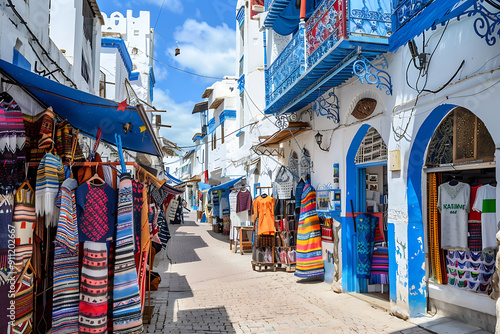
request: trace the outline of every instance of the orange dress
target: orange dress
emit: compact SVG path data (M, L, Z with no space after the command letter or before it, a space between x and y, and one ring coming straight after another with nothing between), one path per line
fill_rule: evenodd
M253 222L255 223L257 217L259 218L258 225L258 235L274 235L275 229L275 220L274 213L275 199L270 196L262 197L260 196L254 200L253 207Z

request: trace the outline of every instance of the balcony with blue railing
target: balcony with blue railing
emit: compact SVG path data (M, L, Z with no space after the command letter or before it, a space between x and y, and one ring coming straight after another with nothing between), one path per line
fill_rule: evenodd
M316 99L317 95L312 93L324 87L334 87L341 84L354 75L353 63L361 59L368 61L388 50L388 38L391 33L391 18L389 0L323 0L314 10L305 23L300 23L291 41L274 61L266 70L266 114L293 112L307 105ZM266 18L266 28L273 28L276 21ZM265 3L271 3L270 8L274 6L276 0Z

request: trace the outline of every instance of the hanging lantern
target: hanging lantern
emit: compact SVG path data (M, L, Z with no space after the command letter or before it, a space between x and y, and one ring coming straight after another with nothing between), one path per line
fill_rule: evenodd
M176 40L177 48L175 50L175 56L181 55L180 54L180 49L177 41Z

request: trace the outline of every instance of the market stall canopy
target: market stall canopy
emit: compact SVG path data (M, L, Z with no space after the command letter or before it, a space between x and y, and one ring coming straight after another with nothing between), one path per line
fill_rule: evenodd
M201 175L195 175L190 179L179 184L174 186L175 187L177 188L186 186L186 185L194 183L200 183L201 181Z
M176 178L167 172L166 171L164 172L167 182L168 183L172 183L177 185L183 183L182 181Z
M219 185L210 188L210 192L216 191L219 190L224 190L228 189L232 187L238 182L244 178L244 176L243 176Z
M161 147L154 134L150 132L139 112L135 107L127 107L123 111L118 110L119 106L116 102L74 89L21 68L0 59L0 72L10 79L9 82L20 86L36 99L42 105L46 107L52 107L55 113L63 119L67 119L71 125L87 135L95 136L100 126L102 131L102 140L115 146L115 133L120 134L122 138L122 145L124 149L155 155L162 155ZM123 127L128 124L132 124L131 128L126 134ZM147 130L142 132L140 128L145 126Z
M209 191L212 186L208 184L200 182L198 183L198 187L202 193L205 193Z
M307 122L290 122L288 127L284 129L280 130L276 132L272 135L267 137L260 137L260 139L265 139L260 143L252 147L252 149L255 153L260 155L275 156L282 156L279 144L303 132L311 129Z

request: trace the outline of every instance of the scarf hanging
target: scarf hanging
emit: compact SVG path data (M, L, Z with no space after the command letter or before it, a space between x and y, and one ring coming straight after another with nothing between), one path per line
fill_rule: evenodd
M60 198L60 212L55 241L54 260L53 308L52 319L52 333L56 334L69 334L78 332L79 300L79 283L78 226L76 216L76 205L75 190L79 183L74 179L68 179L63 182L59 196Z
M27 181L20 186L15 195L14 203L13 224L15 228L15 253L14 262L15 260L16 273L20 274L23 270L27 262L31 259L33 248L33 233L36 221L35 204L35 193Z
M118 212L116 242L113 296L113 332L117 334L120 333L142 333L143 329L142 323L141 304L141 299L139 295L138 280L134 258L133 212L133 205L132 182L129 174L121 174L119 188Z
M142 190L143 198L143 204L141 212L141 247L139 267L138 276L139 289L141 298L141 302L142 306L141 309L143 311L146 292L146 281L147 267L148 257L150 246L150 232L148 214L148 208L147 191L144 186Z
M13 207L14 201L13 188L9 186L0 186L0 231L5 231L2 233L0 233L0 285L6 284L9 278L10 270L8 263L9 232L12 233L13 231L12 219L13 217Z
M53 133L55 125L55 115L51 108L49 108L36 116L23 115L23 119L26 132L26 157L29 162L40 162L46 153L54 144L53 137Z
M159 215L158 219L158 223L160 232L159 231L159 236L162 246L163 249L165 249L167 245L167 244L171 237L167 223L164 216L163 211Z
M143 185L139 182L134 180L132 181L133 203L133 220L134 224L133 228L134 232L134 253L136 254L140 253L141 247L141 219L143 203Z
M3 168L0 168L0 180L5 181L9 184L19 184L25 177L25 167L26 155L25 148L26 134L23 121L23 115L21 109L13 98L8 93L3 93L3 99L0 103L0 164Z
M59 210L55 204L60 185L64 178L64 170L60 158L48 152L41 161L37 172L36 183L36 195L35 208L38 216L45 216L45 225L48 227L52 226L53 227L57 225L59 214Z

